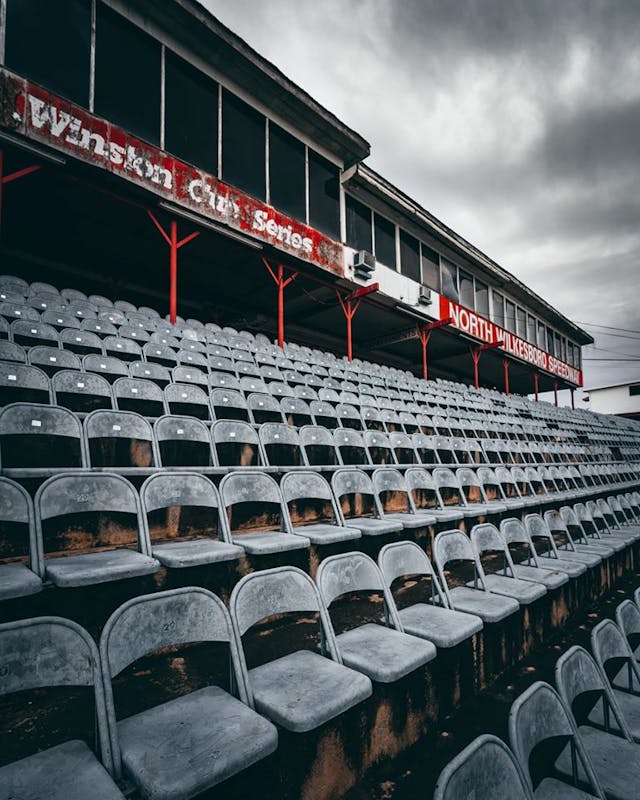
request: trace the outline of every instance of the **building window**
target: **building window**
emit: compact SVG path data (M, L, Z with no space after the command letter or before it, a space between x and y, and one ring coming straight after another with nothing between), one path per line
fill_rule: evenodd
M336 240L340 240L339 170L336 166L309 148L309 224Z
M95 65L95 112L149 142L159 146L160 134L161 48L158 42L117 13L99 3L97 9Z
M640 384L629 385L629 395L632 396L640 396Z
M421 276L420 263L420 252L418 240L401 229L400 234L400 253L401 273L419 283Z
M438 253L422 243L421 248L422 283L431 289L437 292L441 291L439 257Z
M526 320L526 314L524 309L517 307L516 312L517 335L524 339L525 339L527 335Z
M503 328L505 327L504 306L504 299L503 295L493 289L492 295L493 313L493 320L498 326Z
M542 322L538 322L537 344L539 348L546 351L547 350L546 335L546 328Z
M395 270L396 268L396 247L395 224L374 213L374 234L375 252L376 260L388 267Z
M461 305L473 310L474 308L474 296L473 277L461 269L459 271L459 287L460 301Z
M347 195L345 198L346 214L346 238L347 244L357 250L364 250L373 253L372 230L372 214L370 209L362 203L355 199Z
M218 84L173 53L167 50L165 60L165 150L185 161L216 175L218 171Z
M444 258L441 258L441 267L442 293L449 299L459 303L458 278L457 274L458 268L454 263L450 262Z
M305 198L306 176L306 156L304 144L274 123L269 121L269 170L270 204L297 220L306 221L306 203Z
M222 125L222 177L224 181L260 200L266 200L266 189L265 134L266 122L265 117L246 103L224 89L223 94Z
M84 107L89 105L91 13L89 0L66 0L65 4L44 0L8 0L6 15L6 36L5 63L7 67Z
M527 340L532 344L536 345L536 322L535 318L530 315L527 315Z
M562 359L562 349L561 338L559 334L555 332L554 337L554 353L557 358Z
M553 331L547 327L547 352L552 355L555 355L554 338Z
M486 318L489 318L489 293L488 286L484 283L476 279L475 284L475 308L478 313Z
M505 302L505 326L508 331L515 333L516 331L516 309L515 304L507 300Z

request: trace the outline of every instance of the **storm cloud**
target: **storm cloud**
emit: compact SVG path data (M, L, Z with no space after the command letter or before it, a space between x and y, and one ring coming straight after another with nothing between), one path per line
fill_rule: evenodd
M640 330L640 4L635 0L319 0L270 0L269 4L246 0L202 0L212 13L341 119L372 142L369 164L531 287L570 318L585 325L596 339L595 347L584 349L586 386L640 377L640 361L602 360L640 357L640 337L592 325Z

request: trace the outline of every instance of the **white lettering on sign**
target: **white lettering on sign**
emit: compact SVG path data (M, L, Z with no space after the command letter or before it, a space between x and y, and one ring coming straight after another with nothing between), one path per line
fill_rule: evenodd
M470 310L440 295L440 319L451 317L453 327L481 341L492 344L501 341L500 349L542 370L562 378L578 386L582 385L582 375L581 371L563 362L530 343Z

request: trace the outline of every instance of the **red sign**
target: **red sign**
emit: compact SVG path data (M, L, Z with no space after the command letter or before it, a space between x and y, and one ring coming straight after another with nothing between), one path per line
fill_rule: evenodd
M269 206L242 193L212 176L189 165L138 139L112 124L1 68L0 73L0 125L69 155L113 173L142 186L165 199L272 245L276 248L321 267L342 277L344 273L344 258L342 245L330 239L313 228L291 219Z
M534 366L539 369L561 378L572 384L579 386L583 385L582 372L575 368L563 362L532 344L470 310L440 295L440 318L451 317L451 326L481 341L488 343L502 342L500 349Z

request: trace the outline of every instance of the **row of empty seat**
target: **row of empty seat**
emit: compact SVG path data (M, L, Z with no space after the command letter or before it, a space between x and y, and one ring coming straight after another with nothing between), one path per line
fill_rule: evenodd
M434 800L459 800L466 797L489 798L493 800L529 800L542 798L586 800L636 800L640 792L640 672L638 638L640 631L640 589L635 591L635 602L627 599L616 609L616 622L608 619L599 623L591 633L591 654L582 647L573 646L558 659L555 670L557 692L547 683L537 682L515 700L509 718L509 748L494 735L479 736L443 770L435 790Z

